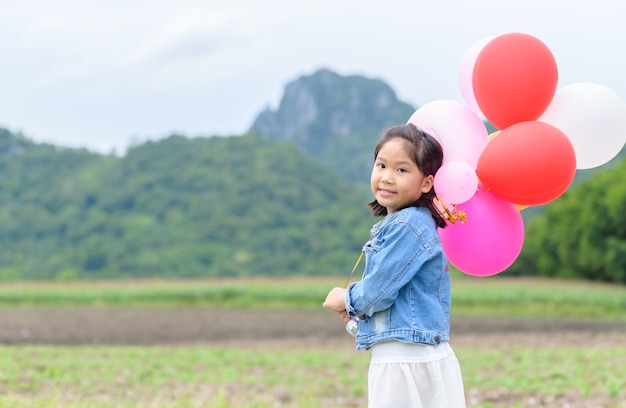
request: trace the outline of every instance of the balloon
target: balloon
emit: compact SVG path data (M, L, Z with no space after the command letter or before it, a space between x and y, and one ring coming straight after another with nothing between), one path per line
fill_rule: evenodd
M495 137L497 137L500 132L501 131L496 131L488 135L488 142L492 141Z
M558 73L555 59L547 46L535 37L520 33L510 33L495 37L485 45L476 59L474 66L472 79L474 95L482 113L495 127L502 130L511 125L519 122L536 120L543 113L550 103L555 93L558 80Z
M463 97L469 106L476 114L480 115L482 114L474 96L472 80L474 66L476 59L486 44L495 37L491 36L490 37L486 37L472 45L464 55L461 61L459 73L459 86Z
M495 137L497 137L500 133L500 131L496 131L488 135L488 139L490 143ZM524 205L516 204L514 203L516 208L520 211L521 211L529 207L528 205ZM481 191L485 191L489 190L485 186L481 184L479 179L479 183L481 190Z
M434 187L437 195L445 202L456 204L464 203L470 199L475 193L478 186L478 178L473 167L462 161L454 160L446 163L441 166L435 175L434 180Z
M576 172L576 159L573 147L566 135L555 127L542 122L528 121L513 125L501 131L485 148L478 162L477 173L481 183L497 196L509 202L524 205L539 205L552 201L565 192L573 180Z
M488 191L489 189L482 184L478 178L478 189L481 191ZM513 203L518 210L521 211L529 207L528 205L524 205ZM501 131L497 131L492 133L489 135L489 141L493 140L493 138L497 137L500 132Z
M449 100L441 100L429 103L421 107L412 114L407 123L414 124L433 136L441 143L444 153L444 163L454 160L461 160L475 168L479 157L487 142L487 130L482 120L468 107L458 102Z
M605 86L593 83L577 83L557 91L551 103L538 120L552 125L560 129L571 141L575 151L578 170L596 167L606 163L618 154L626 142L626 106L618 95Z
M439 232L444 250L450 262L461 271L467 274L481 277L494 275L503 271L513 263L521 251L524 240L524 226L522 216L513 204L507 202L488 192L477 191L473 197L459 208L465 211L467 218L465 224L459 223L449 224L444 228L440 228Z

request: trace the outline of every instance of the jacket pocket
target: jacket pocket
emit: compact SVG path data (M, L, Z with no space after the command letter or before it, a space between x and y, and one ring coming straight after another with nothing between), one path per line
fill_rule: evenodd
M387 331L390 329L390 309L386 309L375 313L369 320L370 324L372 325L372 329L374 333L379 333Z

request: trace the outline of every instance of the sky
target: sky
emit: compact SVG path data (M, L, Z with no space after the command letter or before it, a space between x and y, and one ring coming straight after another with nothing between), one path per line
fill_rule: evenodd
M276 109L287 83L326 67L342 75L360 75L383 80L393 88L400 99L416 107L438 100L464 101L458 82L461 59L474 43L488 37L515 32L527 33L541 40L555 56L559 78L558 89L579 82L596 82L609 88L626 101L626 29L623 24L626 2L611 0L529 0L521 1L473 0L385 0L320 0L305 2L289 0L0 0L0 126L36 141L68 147L83 147L96 152L122 154L131 145L179 133L190 137L240 135L249 129L257 114L267 107Z

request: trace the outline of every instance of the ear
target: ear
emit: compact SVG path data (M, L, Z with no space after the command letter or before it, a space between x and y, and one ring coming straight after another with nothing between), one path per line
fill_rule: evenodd
M432 175L428 175L423 179L421 189L422 193L428 193L432 188L434 184L434 176Z

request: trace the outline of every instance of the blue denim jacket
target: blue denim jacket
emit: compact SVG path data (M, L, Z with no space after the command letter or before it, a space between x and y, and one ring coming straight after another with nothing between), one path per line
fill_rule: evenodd
M376 342L393 339L401 342L435 344L449 341L451 301L449 267L434 221L428 209L423 207L409 207L388 215L377 228L372 228L372 239L364 245L365 259L365 269L361 280L350 285L345 296L346 309L351 317L357 317L358 331L356 339L357 350L368 349Z

